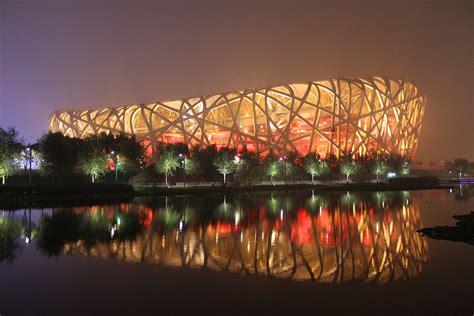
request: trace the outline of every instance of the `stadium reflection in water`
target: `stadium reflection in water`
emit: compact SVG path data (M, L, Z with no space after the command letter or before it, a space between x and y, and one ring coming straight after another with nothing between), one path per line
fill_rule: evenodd
M316 195L309 192L305 195L287 195L267 194L227 198L220 196L146 200L121 205L72 208L72 212L65 209L57 209L43 216L38 225L38 244L41 250L49 255L74 254L134 262L143 262L175 267L186 267L290 279L296 280L341 283L354 281L384 283L412 278L421 272L428 259L427 241L415 231L422 226L416 197L407 192Z

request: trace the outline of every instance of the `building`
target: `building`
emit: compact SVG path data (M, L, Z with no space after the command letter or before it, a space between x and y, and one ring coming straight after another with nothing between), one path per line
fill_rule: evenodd
M201 97L194 97L153 103L85 110L57 110L49 118L49 130L73 137L85 137L90 134L107 133L122 133L134 135L148 147L153 149L159 142L172 143L182 142L191 145L204 145L231 146L239 149L244 147L266 153L270 150L279 153L296 150L303 155L314 151L324 156L331 153L338 155L345 153L364 154L372 152L396 153L412 157L416 150L427 98L419 86L403 79L392 79L381 77L372 78L336 79L290 84L250 90L234 91Z

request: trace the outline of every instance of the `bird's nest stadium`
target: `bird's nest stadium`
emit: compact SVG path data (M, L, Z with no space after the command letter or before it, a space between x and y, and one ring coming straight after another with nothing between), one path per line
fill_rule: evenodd
M416 150L426 103L426 96L419 86L407 80L382 77L335 79L288 84L269 87L214 94L207 96L114 107L101 107L86 110L74 109L54 111L49 118L49 127L52 132L59 132L72 137L85 137L91 134L107 133L133 135L149 149L155 148L161 143L181 143L204 146L214 144L218 147L226 146L240 149L244 147L264 154L270 151L279 154L296 150L301 156L313 151L324 157L329 154L339 155L349 153L362 155L373 152L401 154L412 158Z

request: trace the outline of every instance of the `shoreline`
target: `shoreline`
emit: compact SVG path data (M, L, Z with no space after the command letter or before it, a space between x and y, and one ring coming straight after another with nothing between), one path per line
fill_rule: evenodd
M435 178L416 178L411 180L397 181L390 183L385 182L375 183L343 183L301 184L256 185L238 186L217 186L157 187L143 187L120 183L109 184L103 183L70 185L25 185L0 187L0 209L11 210L26 208L45 208L59 206L76 206L96 204L106 204L132 201L135 197L158 196L189 195L224 194L235 194L253 192L265 192L311 190L322 192L359 191L406 191L436 189L448 189L458 187L457 183L441 183Z

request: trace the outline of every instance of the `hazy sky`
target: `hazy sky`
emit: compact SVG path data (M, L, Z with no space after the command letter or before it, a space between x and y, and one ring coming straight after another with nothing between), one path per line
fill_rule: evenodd
M59 108L111 106L192 96L278 84L329 78L386 75L392 77L403 77L416 82L426 90L428 101L417 158L425 161L438 158L445 159L461 156L474 160L473 59L473 1L336 1L206 0L167 1L117 0L0 0L0 123L1 127L16 126L27 141L33 142L46 131L48 114Z

